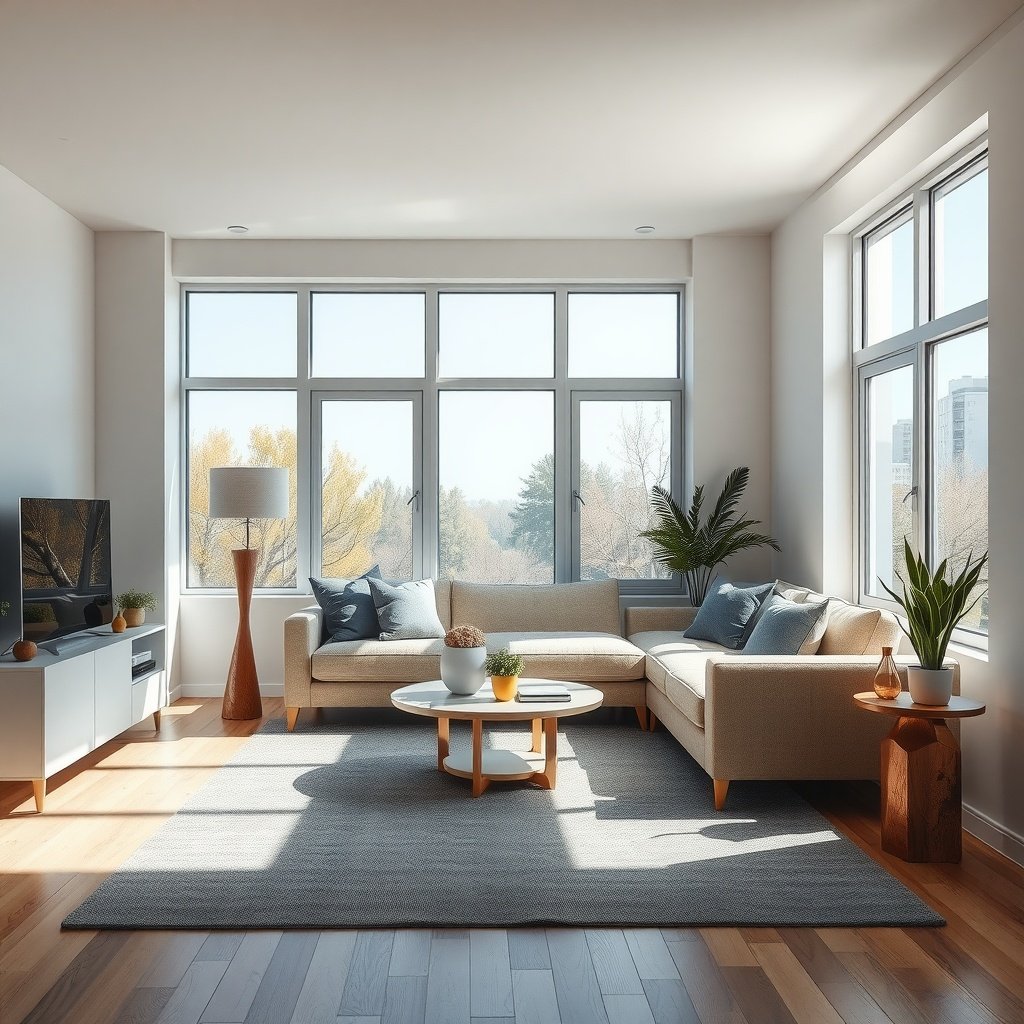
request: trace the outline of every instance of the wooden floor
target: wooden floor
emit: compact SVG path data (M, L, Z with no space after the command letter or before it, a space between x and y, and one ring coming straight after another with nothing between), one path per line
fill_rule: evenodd
M183 700L165 712L160 736L140 726L52 780L45 815L35 814L29 785L0 784L0 1022L75 1022L269 1024L516 1021L520 1024L637 1024L803 1022L810 1024L1024 1022L1024 872L968 836L961 866L908 866L878 853L877 787L840 785L811 787L804 792L850 838L872 854L949 920L943 929L540 929L451 931L219 932L59 932L60 920L239 748L258 723L224 723L218 701ZM267 701L266 714L281 714L280 702Z

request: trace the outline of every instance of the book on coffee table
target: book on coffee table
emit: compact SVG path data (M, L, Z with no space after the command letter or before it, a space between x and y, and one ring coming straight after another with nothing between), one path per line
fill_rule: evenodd
M567 702L571 700L571 695L569 691L563 684L557 683L520 684L516 697L517 701L526 703L533 702L555 702L562 701Z

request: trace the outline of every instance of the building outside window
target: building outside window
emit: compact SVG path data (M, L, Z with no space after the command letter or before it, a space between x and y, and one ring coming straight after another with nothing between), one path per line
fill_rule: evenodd
M894 607L880 583L899 589L898 573L905 577L904 540L923 553L934 570L945 558L953 573L988 547L988 305L987 292L988 210L988 157L983 140L921 182L853 235L854 300L854 362L857 384L859 492L859 599ZM964 622L960 639L984 646L988 628L988 595L984 595Z
M657 286L441 289L423 284L397 290L311 287L233 289L186 286L183 293L187 564L185 587L209 590L234 586L229 550L240 542L240 525L209 518L206 480L211 466L237 464L284 466L291 471L292 499L288 520L255 524L261 554L257 588L305 592L307 576L355 577L377 564L385 577L406 579L427 576L493 583L530 583L615 578L634 591L680 590L682 583L665 572L638 534L649 526L649 493L655 483L680 496L683 474L682 289Z

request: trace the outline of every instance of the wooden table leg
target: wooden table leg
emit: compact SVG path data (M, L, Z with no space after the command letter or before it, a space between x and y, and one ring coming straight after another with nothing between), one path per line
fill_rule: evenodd
M557 718L548 718L543 720L545 764L543 772L535 774L531 780L540 787L547 789L555 789L557 774Z
M939 863L958 863L962 857L961 820L961 755L959 745L944 720L901 717L881 745L882 849L908 862Z
M437 765L438 771L444 772L444 761L449 753L449 726L450 720L447 718L437 718Z
M482 741L483 723L481 719L474 719L472 723L472 762L473 766L472 789L472 797L479 797L487 788L490 781L482 777Z
M540 718L532 720L531 726L532 732L532 741L531 752L537 753L541 752L542 726L542 722Z

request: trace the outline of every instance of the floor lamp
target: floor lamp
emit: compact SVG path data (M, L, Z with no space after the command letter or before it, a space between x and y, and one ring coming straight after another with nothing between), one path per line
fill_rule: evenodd
M250 524L252 519L279 519L287 517L289 505L288 469L284 468L250 467L221 467L210 469L209 478L210 518L244 519L246 526L246 547L232 550L236 581L239 614L238 629L227 678L222 709L222 719L249 720L263 716L250 627L250 609L257 564L260 550L250 546Z

